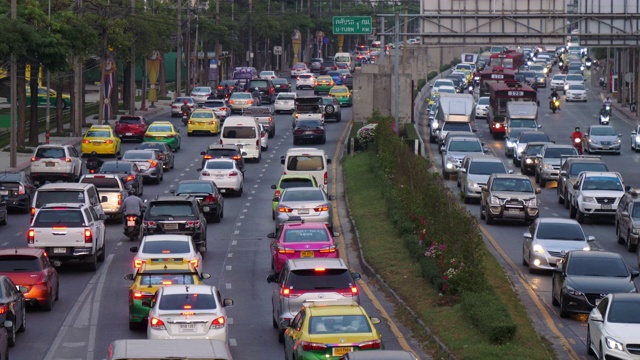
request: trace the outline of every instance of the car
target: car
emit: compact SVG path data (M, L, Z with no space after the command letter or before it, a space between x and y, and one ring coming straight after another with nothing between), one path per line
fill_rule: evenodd
M220 191L214 182L209 180L183 180L178 183L175 189L171 189L170 192L175 195L190 195L196 198L201 207L204 217L218 224L224 216L224 199Z
M0 196L7 196L6 205L8 209L14 209L24 213L29 213L31 205L31 200L36 190L36 186L31 175L24 171L20 171L16 172L4 172L0 173Z
M300 62L295 64L291 67L290 76L292 78L294 78L298 76L303 74L310 73L311 71L307 66L305 63Z
M161 161L163 166L163 170L169 171L169 170L174 168L175 164L175 157L173 152L169 146L165 143L161 142L145 142L136 149L141 150L152 150L157 152L159 160Z
M8 346L13 347L16 343L16 332L25 332L27 323L26 320L26 301L24 295L29 290L23 286L17 286L7 275L0 275L0 322L3 323L8 335ZM11 321L11 326L7 327L7 321Z
M272 319L273 327L278 329L278 342L284 342L284 333L289 321L294 318L305 302L320 299L360 303L360 290L356 282L361 279L361 274L351 271L345 261L340 258L324 258L320 259L310 258L302 259L288 259L284 264L281 271L267 276L267 282L274 285L272 291Z
M47 92L49 92L49 106L57 107L57 92L52 89L48 89L42 86L38 86L37 91L37 106L47 106ZM61 96L62 104L62 108L65 109L69 108L71 105L71 99L70 95L62 94ZM31 103L31 89L30 85L25 87L26 95L26 103L29 104ZM11 104L11 99L7 97L7 102Z
M315 85L316 77L311 73L306 73L300 75L296 77L296 90L305 89L313 89Z
M275 88L276 93L285 92L290 92L291 90L291 84L289 80L285 78L274 78L273 77L272 82Z
M634 279L640 274L637 270L630 270L620 254L604 251L591 251L575 250L566 253L558 266L553 269L551 301L553 305L560 307L559 316L565 319L572 314L589 314L609 293L638 293L637 288L634 283Z
M552 91L555 90L563 90L564 88L564 84L567 75L563 74L557 74L552 77L550 84L550 88Z
M230 97L228 102L230 107L231 113L236 113L241 112L245 109L255 104L260 105L260 100L253 97L252 93L246 92L234 92Z
M442 174L444 179L449 179L449 175L453 174L457 174L459 168L460 168L463 158L468 155L483 154L487 152L482 142L477 137L456 137L451 139L450 139L448 143L443 145L440 149L440 153L442 154Z
M583 84L570 84L566 91L566 95L565 100L566 102L575 101L582 101L587 102L587 90Z
M284 189L296 187L318 187L318 184L313 175L303 174L283 174L280 178L277 184L272 185L271 188L275 190L272 201L272 219L275 220L276 211L278 202L281 194Z
M316 78L316 79L313 90L314 90L314 94L317 95L321 93L328 93L335 84L334 80L331 76L327 75L321 75Z
M640 315L637 310L640 305L640 294L634 293L614 293L602 298L597 306L590 312L587 324L587 335L586 346L589 355L596 355L600 359L631 359L637 356L637 346L640 342Z
M121 115L115 125L115 134L122 140L129 139L133 139L141 143L144 139L144 134L149 124L147 120L143 116L127 115Z
M310 62L310 63L309 67L312 72L319 72L320 70L321 65L323 61L323 59L321 58L312 58Z
M441 94L442 93L449 93L454 94L458 92L454 86L441 85L438 89L437 93Z
M461 191L464 203L470 203L472 199L481 199L481 187L486 185L488 179L491 174L504 174L508 172L503 162L495 156L482 154L484 155L474 155L466 156L463 160L460 168L458 169L457 184Z
M214 111L210 109L198 109L193 111L187 122L187 135L190 136L198 133L202 134L211 135L218 135L221 130L221 124Z
M347 87L350 91L353 89L353 77L350 73L348 74L343 74L343 85ZM338 69L344 71L348 71L350 70L344 69Z
M565 208L569 208L568 194L573 192L573 187L576 182L578 175L583 171L588 171L605 172L609 171L607 165L601 160L600 156L588 155L581 155L577 156L561 156L560 163L560 174L557 185L558 203L564 204Z
M277 232L279 227L292 216L297 216L307 222L320 222L327 226L333 232L333 220L331 216L331 203L334 199L326 194L322 188L304 188L288 188L284 190L278 200L278 204L276 210L276 218L275 231Z
M324 59L322 63L319 71L319 75L326 75L330 71L337 70L338 68L335 63L333 59L334 58L326 58L328 59Z
M579 84L580 84L584 85L585 81L586 81L582 75L578 74L568 74L566 78L565 79L563 90L565 94L569 88L570 85Z
M614 216L620 200L627 188L623 184L622 176L616 172L582 171L576 179L573 187L567 195L569 203L570 217L577 219L579 223L583 223L586 217L599 216Z
M341 73L336 70L332 70L334 71L328 71L326 75L331 77L336 85L343 85L343 77Z
M340 68L335 71L339 72L343 77L343 82L347 77L351 77L353 76L350 70L346 68ZM344 83L343 85L345 85Z
M251 91L257 88L260 94L259 101L254 105L262 105L260 104L265 103L272 104L275 100L276 93L274 85L270 79L250 79L249 82L249 90Z
M142 239L139 246L130 247L130 252L135 253L132 265L133 270L138 271L146 261L152 259L163 259L167 261L174 259L184 259L196 269L198 273L202 273L203 263L202 265L203 258L201 254L194 245L192 236L172 233L171 234L145 235Z
M549 145L554 143L546 142L528 142L525 147L521 156L522 158L520 166L520 170L521 174L526 175L535 175L536 166L539 160L538 156L545 145Z
M82 156L87 156L95 152L99 155L112 155L116 156L120 154L121 144L120 137L116 136L110 125L92 125L84 135L81 144L81 150Z
M451 87L455 89L455 83L450 79L439 79L437 80L436 80L432 87L431 91L434 92L440 92L439 90L441 86L447 86Z
M533 273L538 270L551 270L557 266L557 262L562 258L563 254L575 250L580 250L589 251L593 249L589 243L595 241L595 236L586 236L581 226L577 221L570 219L566 219L546 217L536 219L529 227L527 231L523 234L524 238L522 249L522 263L529 268L529 272Z
M521 165L523 153L525 147L528 142L552 142L549 137L545 132L541 131L534 131L530 130L528 131L522 131L518 137L515 142L515 150L513 158L513 164L517 166Z
M213 90L211 87L205 86L197 86L192 89L190 95L195 101L197 105L204 103L208 98L214 94Z
M582 143L583 151L586 153L602 152L609 153L614 153L618 156L621 152L621 140L622 134L617 134L611 125L592 125L588 127L583 136Z
M308 304L303 304L303 308L299 312L290 322L284 335L285 360L308 359L313 357L331 360L337 360L344 354L355 351L374 351L384 348L380 334L374 325L381 322L377 317L370 318L364 309L359 305L354 303L349 305L316 302Z
M154 121L148 128L145 134L144 142L149 142L164 142L175 152L179 150L181 146L181 137L180 133L171 122L167 121Z
M563 144L546 144L541 150L539 156L538 154L535 170L535 181L542 187L546 186L547 181L558 181L560 170L560 160L562 156L574 156L579 154L573 145Z
M47 144L45 145L40 145L35 149L30 161L29 171L34 182L39 183L43 183L46 181L53 181L64 180L70 182L75 182L82 174L82 163L81 156L73 145L65 145Z
M457 76L455 76L449 75L444 78L446 79L450 79L454 82L455 86L456 92L460 93L464 92L465 88L466 88L465 84L461 78ZM466 77L465 75L465 79L466 81Z
M615 225L616 227L615 232L619 244L625 244L625 246L629 252L636 252L637 250L640 236L640 198L638 198L638 193L636 189L627 189L621 198L616 209ZM638 257L638 262L640 265L640 254Z
M349 352L340 357L340 360L418 360L411 352L399 350L376 350L378 351L354 352Z
M207 252L207 222L196 198L192 196L184 195L179 196L160 196L147 202L147 207L144 215L143 226L144 235L189 235L194 243L196 249L201 253Z
M288 259L307 258L321 259L324 258L339 258L339 251L336 243L333 237L335 234L330 233L325 225L318 223L311 223L295 219L291 219L283 224L276 233L268 233L267 237L271 239L270 249L271 255L271 268L275 273L279 273Z
M223 194L232 193L236 194L236 196L241 196L243 192L244 176L238 167L236 160L220 158L207 160L202 168L196 170L200 172L199 179L202 180L210 180L214 182Z
M269 70L264 70L266 71L261 71L259 74L259 78L262 79L273 79L277 78L275 71Z
M82 184L93 184L100 195L100 203L104 212L108 219L112 219L121 224L124 219L124 210L123 201L128 195L128 190L122 181L121 177L117 174L86 174L78 181Z
M187 104L191 110L192 111L194 110L193 109L198 107L198 105L193 97L189 96L186 96L182 97L177 97L171 104L171 116L174 117L178 117L182 115L181 107L184 105L184 100L187 100Z
M274 104L274 110L276 114L284 112L294 112L295 108L295 99L297 95L295 92L283 92L277 94Z
M487 116L489 108L489 102L490 98L488 97L480 97L475 107L476 118L487 118Z
M525 80L524 82L525 84L533 87L537 86L537 76L535 71L520 71L519 74L523 76L524 76Z
M127 150L119 160L123 160L137 164L139 175L145 180L153 181L158 185L163 179L163 165L157 152L153 150Z
M268 106L252 106L247 108L243 112L243 116L247 116L255 118L260 125L264 125L267 131L269 138L274 138L276 130L276 125L274 120L273 111L272 107Z
M221 300L219 292L215 286L203 285L169 285L158 289L148 316L147 339L213 339L228 342L228 321L224 307L233 306L233 300L229 299Z
M129 291L128 297L129 303L129 326L130 330L136 330L147 325L148 321L148 316L152 301L158 288L170 285L204 285L202 280L210 278L210 274L206 273L199 274L190 262L183 258L170 259L158 258L152 258L144 261L139 269L134 273L125 275L124 279L132 281Z
M546 88L547 86L547 78L545 72L539 71L537 71L536 74L536 83L535 87L538 88Z
M28 291L23 294L28 305L41 308L46 311L50 311L53 307L55 302L59 299L59 276L54 266L60 266L59 262L51 261L44 249L40 249L25 247L15 247L15 248L0 249L0 275L9 277L16 285L25 287Z
M269 128L264 124L259 124L260 128L260 140L261 150L264 151L268 150L268 145L269 135L268 137L269 132Z
M324 120L334 120L337 122L341 122L341 108L340 104L336 98L332 96L322 96L322 112L324 116Z
M539 216L539 209L537 195L541 193L541 190L535 188L528 177L524 175L508 174L492 174L487 181L487 185L481 187L482 192L481 197L480 219L485 220L488 225L493 224L496 219L520 220L531 223Z
M352 106L353 104L351 91L344 85L338 85L331 88L329 92L329 95L336 98L338 102L341 106Z
M225 96L230 94L236 91L241 91L238 84L237 80L229 79L220 81L216 89L215 99L225 99ZM212 100L211 96L206 102ZM227 89L226 94L225 93L225 85Z
M97 174L118 174L124 185L134 190L134 191L137 196L141 196L144 190L143 185L143 177L141 176L141 172L136 163L127 161L105 161L97 172Z
M516 146L515 142L521 132L527 130L527 128L511 127L507 126L504 139L505 141L505 155L508 159L514 156Z
M225 158L233 159L237 162L237 166L244 174L245 170L245 164L242 150L240 149L238 145L227 144L227 145L212 144L207 147L207 151L201 152L202 157L202 161L201 166L204 167L205 162L210 159Z
M231 116L231 109L228 103L228 99L209 99L200 107L203 109L208 109L213 111L218 119L220 123L224 123L227 117Z
M297 145L305 141L319 142L321 144L326 144L326 134L324 124L322 121L318 120L308 119L310 120L302 119L297 121L293 131L293 145Z

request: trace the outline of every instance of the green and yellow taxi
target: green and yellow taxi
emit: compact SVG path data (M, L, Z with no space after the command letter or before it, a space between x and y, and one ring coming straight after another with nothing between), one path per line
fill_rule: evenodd
M210 275L206 273L199 275L196 269L185 259L161 258L163 259L147 259L136 273L126 275L124 279L132 281L129 291L129 326L132 330L145 325L151 305L151 301L160 287L168 285L203 285L202 280L210 278Z
M272 219L275 220L276 210L279 200L280 196L284 189L298 187L318 187L317 181L313 175L305 174L283 174L280 178L277 184L271 186L271 188L275 190L273 195L272 206Z
M315 82L314 85L314 94L324 93L328 93L335 84L334 80L331 76L327 75L322 75L317 77Z
M436 104L439 99L440 96L438 92L436 91L434 91L429 98L425 99L429 107L433 105L434 104Z
M456 71L464 73L466 77L467 83L471 83L473 80L473 74L469 69L459 68L461 69L457 69Z
M384 349L381 336L374 325L380 323L379 319L369 317L364 309L356 303L347 304L336 302L315 302L306 304L289 323L284 335L284 346L285 360L338 360L343 355L350 352Z
M116 155L120 153L121 145L121 140L115 133L111 126L107 125L92 125L84 135L81 144L81 152L83 156L87 156L94 152L99 155Z
M353 106L352 99L352 95L349 89L343 85L339 86L335 86L329 91L329 95L335 97L338 102L341 106Z
M154 121L147 129L144 136L144 142L163 142L167 144L174 152L180 149L181 145L181 136L179 132L171 122L167 121Z
M39 85L38 89L37 106L46 106L47 102L47 88ZM55 90L49 89L49 106L57 106L57 93ZM70 107L71 103L71 96L64 94L62 96L62 107L65 109ZM26 86L26 102L29 106L31 102L31 90L30 86ZM11 104L11 99L7 97L7 102Z
M187 126L187 135L189 136L197 133L201 133L214 135L219 134L221 129L219 120L215 114L214 110L206 109L198 109L193 111L188 121Z

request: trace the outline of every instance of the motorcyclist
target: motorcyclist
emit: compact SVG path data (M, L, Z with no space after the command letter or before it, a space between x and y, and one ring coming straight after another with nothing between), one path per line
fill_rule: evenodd
M579 154L582 154L582 150L583 150L581 142L583 137L583 133L581 132L579 127L576 127L574 132L572 133L571 137L573 146L577 150Z
M549 104L551 109L553 107L553 103L554 99L559 99L559 95L555 89L553 89L552 92L549 97L550 101ZM558 110L560 110L560 105L558 105Z
M609 116L610 114L610 108L608 109L607 110L606 106L603 106L600 110L600 115L603 116Z
M574 132L572 133L571 137L574 142L576 138L582 139L583 135L584 134L580 131L580 127L576 127Z
M91 152L90 157L87 159L86 164L87 169L92 173L96 171L101 167L104 162L103 160L99 158L95 150Z
M181 107L181 111L184 115L186 112L187 117L189 117L191 113L191 109L189 105L188 104L188 100L186 99L184 99L183 104Z
M608 105L610 108L612 103L609 96L607 96L603 102L603 108L607 107Z
M142 215L142 209L144 206L144 202L140 198L136 196L134 189L129 189L128 195L123 202L124 212L125 216L130 215L135 215L140 219Z
M252 93L253 97L257 99L259 104L261 97L260 92L258 87L255 87Z
M225 84L223 90L223 95L225 99L229 97L230 93L230 89L228 84Z

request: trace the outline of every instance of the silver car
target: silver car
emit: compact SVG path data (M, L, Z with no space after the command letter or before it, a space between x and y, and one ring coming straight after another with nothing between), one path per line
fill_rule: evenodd
M222 124L226 118L231 115L231 109L226 99L216 99L214 100L207 100L202 106L203 109L209 109L213 110L218 119L219 119Z
M210 87L195 87L191 92L191 97L193 97L198 104L203 104L208 98L214 94L213 89Z
M285 190L277 200L274 197L273 201L277 201L276 210L276 233L280 226L292 216L298 216L307 222L319 222L323 223L328 227L330 231L333 231L333 225L331 213L331 202L334 197L327 196L323 189L317 188L290 188Z
M481 187L487 184L489 176L496 173L503 174L512 172L507 170L503 162L498 158L492 155L470 155L463 158L462 165L458 171L457 184L461 191L464 203L469 203L473 199L480 199L481 195Z
M591 125L584 134L584 138L582 142L583 149L585 153L596 152L611 152L619 155L621 152L621 140L622 134L617 134L611 125Z
M246 92L234 92L230 97L229 102L231 113L241 113L245 109L249 107L254 105L259 104L259 100L253 97L252 93Z
M508 157L513 157L516 147L516 141L519 135L523 131L531 129L526 128L512 128L508 127L506 131L505 138L504 137L505 143L505 155Z
M578 155L577 151L573 145L563 144L547 144L541 148L540 154L536 156L537 159L535 171L535 181L542 187L546 186L547 181L558 181L560 172L561 162L561 156L567 156Z
M170 147L166 143L162 142L144 142L136 149L141 150L153 150L158 152L158 158L162 161L163 165L163 170L169 171L169 170L174 168L175 164L174 157L174 153Z
M583 250L588 251L592 249L589 243L595 241L595 237L591 236L586 236L581 226L576 220L569 219L554 218L538 218L534 223L530 225L528 231L523 234L524 238L522 250L522 257L523 265L529 266L529 272L532 273L536 270L551 270L557 267L557 263L567 252L575 250Z
M463 158L468 155L480 154L484 154L487 150L479 139L475 137L456 137L449 140L450 141L440 149L442 156L442 172L444 179L449 179L450 174L456 174L462 163Z
M184 100L187 100L187 104L190 108L192 112L198 106L194 98L190 96L185 96L183 97L178 97L172 102L171 107L171 115L172 117L176 117L181 115L181 108L184 104Z
M485 220L488 225L493 224L496 219L500 219L519 220L531 223L538 217L539 211L537 195L541 193L541 189L535 189L528 176L511 174L492 174L487 181L487 185L481 187L482 191L480 210L480 219Z
M119 160L124 160L135 163L138 167L141 176L145 179L155 181L158 185L163 179L163 164L156 151L149 149L147 150L127 150Z

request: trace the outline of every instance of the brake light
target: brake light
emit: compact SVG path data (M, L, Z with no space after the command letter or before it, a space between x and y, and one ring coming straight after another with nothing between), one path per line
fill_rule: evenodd
M305 351L324 350L328 347L325 344L312 342L305 341L301 341L300 344L301 345L303 350Z
M229 173L229 176L237 176L238 174L238 172L234 171L233 171Z
M314 83L314 86L318 86L318 82L316 80Z
M0 314L5 314L7 311L7 306L6 304L2 304L1 306L0 304Z
M211 176L211 174L207 171L203 171L202 173L201 171L201 176Z
M214 125L215 123L215 121L211 121L210 120L209 125Z
M205 202L211 203L215 203L216 202L216 198L213 196L209 195L204 198Z
M168 138L173 138L176 136L173 134L169 134L165 136Z
M336 251L336 247L334 246L330 246L332 247L323 248L318 251L321 253L335 253Z
M317 272L323 272L327 270L324 268L314 268L314 271Z
M264 138L266 133L267 132L262 131L260 135L262 139L263 138Z
M41 274L35 284L46 284L48 282L49 278L48 274Z
M199 227L200 225L200 221L198 220L196 221L187 221L186 223L186 227Z
M319 212L324 211L328 211L329 208L328 205L320 205L322 206L318 206L314 208L314 211Z
M118 205L121 205L122 203L122 194L118 194L118 202L117 200Z
M207 154L208 155L204 155L203 158L204 159L212 159L213 157L212 156Z
M144 136L148 138L152 138L154 136L151 134L145 134Z
M259 149L261 145L260 144L260 140L258 140L260 139L256 140L256 149Z
M151 165L150 164L150 168L153 168L157 166L157 162L154 160L148 160L148 161Z
M295 250L294 249L284 248L278 248L278 253L281 254L295 254Z
M235 100L231 100L230 98L229 103L230 104L235 104Z
M287 298L296 298L300 296L305 292L303 291L299 291L293 290L289 288L283 288L285 287L281 288L280 295Z
M114 141L112 140L106 140L105 143L108 144L113 144Z
M35 230L33 229L29 229L28 232L28 244L34 244L35 236Z
M143 261L140 259L135 259L134 262L134 268L138 269L142 267Z
M92 233L91 229L87 228L85 228L84 233L84 242L87 243L92 243L93 240Z
M145 221L147 220L143 221L143 226L145 227L149 227L153 228L157 226L156 225L155 221Z
M317 134L322 134L325 132L321 129L317 129L313 131Z
M191 259L189 262L194 268L198 268L199 263L198 259Z
M140 299L146 297L153 297L154 295L153 293L140 291L134 291L133 294L133 298L136 299Z
M226 320L224 316L220 316L212 321L210 328L214 329L218 329L223 328L226 322Z
M189 120L188 123L189 124L193 125L195 123L191 120Z
M247 104L253 104L253 100L247 100Z
M226 107L222 107L218 109L221 111L225 111L228 109Z
M290 213L294 210L292 208L285 206L278 206L278 212L285 213Z
M53 225L52 230L65 230L68 228L65 226L54 226Z
M235 155L231 157L231 159L236 160L240 160L243 158L239 155Z
M31 157L31 161L34 162L40 160L40 158L36 157Z
M300 80L300 76L297 76L296 79L298 82Z
M328 185L328 172L325 171L324 174L324 185Z
M135 176L134 175L130 175L126 177L125 181L127 182L131 181L135 179Z
M84 144L87 144L91 142L88 140L82 140L83 145Z
M65 162L71 162L71 158L66 157L65 158L61 158L59 159Z
M361 350L370 349L381 349L381 346L382 344L380 339L375 339L375 340L364 342L358 345L358 346Z
M150 319L149 325L152 329L157 330L166 330L165 325L163 321L155 317L154 317Z

